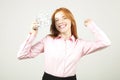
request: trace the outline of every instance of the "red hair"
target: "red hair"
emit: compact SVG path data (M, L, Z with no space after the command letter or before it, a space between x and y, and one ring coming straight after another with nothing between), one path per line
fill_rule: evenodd
M56 9L52 16L51 21L52 19L51 27L50 25L51 36L53 37L57 37L58 36L60 32L56 29L55 22L55 15L56 13L61 11L65 14L67 18L71 20L71 33L75 38L76 40L78 38L77 31L76 22L72 13L71 12L71 11L66 8L62 8L64 7Z

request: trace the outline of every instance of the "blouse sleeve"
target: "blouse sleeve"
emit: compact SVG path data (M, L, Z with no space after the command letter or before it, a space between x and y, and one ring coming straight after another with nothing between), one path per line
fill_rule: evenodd
M95 41L84 41L83 48L83 54L81 55L86 55L91 53L105 48L111 45L111 43L109 39L105 33L93 22L87 27L92 33L93 33L95 37Z
M20 59L32 58L36 57L36 56L44 51L44 46L43 39L36 43L37 44L32 45L33 41L34 41L35 37L34 35L29 34L28 38L26 39L22 45L21 45L17 55L17 58Z

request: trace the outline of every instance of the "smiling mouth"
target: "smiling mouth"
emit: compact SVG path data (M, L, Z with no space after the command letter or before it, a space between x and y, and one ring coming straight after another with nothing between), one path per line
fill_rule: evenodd
M60 25L59 28L63 29L64 28L68 25L64 24L62 25Z

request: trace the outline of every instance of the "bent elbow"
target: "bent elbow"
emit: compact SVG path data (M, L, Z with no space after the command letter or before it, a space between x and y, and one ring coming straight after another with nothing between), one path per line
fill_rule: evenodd
M104 42L104 47L108 47L111 46L111 41L106 41L108 42Z
M28 59L29 58L33 58L33 57L21 56L17 57L18 60Z
M17 59L20 60L24 59L24 57L17 55Z
M26 53L18 53L17 55L17 59L20 60L28 58L28 54Z

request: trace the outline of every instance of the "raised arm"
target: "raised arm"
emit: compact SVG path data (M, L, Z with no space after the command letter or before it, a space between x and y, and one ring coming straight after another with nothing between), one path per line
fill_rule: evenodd
M88 20L85 20L84 25L93 33L95 37L95 41L84 41L84 42L83 46L84 44L83 49L83 55L89 54L96 51L100 50L107 47L111 45L111 43L109 39L105 33L95 24L95 22L90 19L86 19Z
M36 56L44 51L44 44L43 40L40 41L33 45L32 42L33 44L34 39L35 39L38 32L38 27L37 22L34 21L32 24L32 30L29 35L28 37L21 46L18 52L17 57L19 59L23 59L36 57Z

